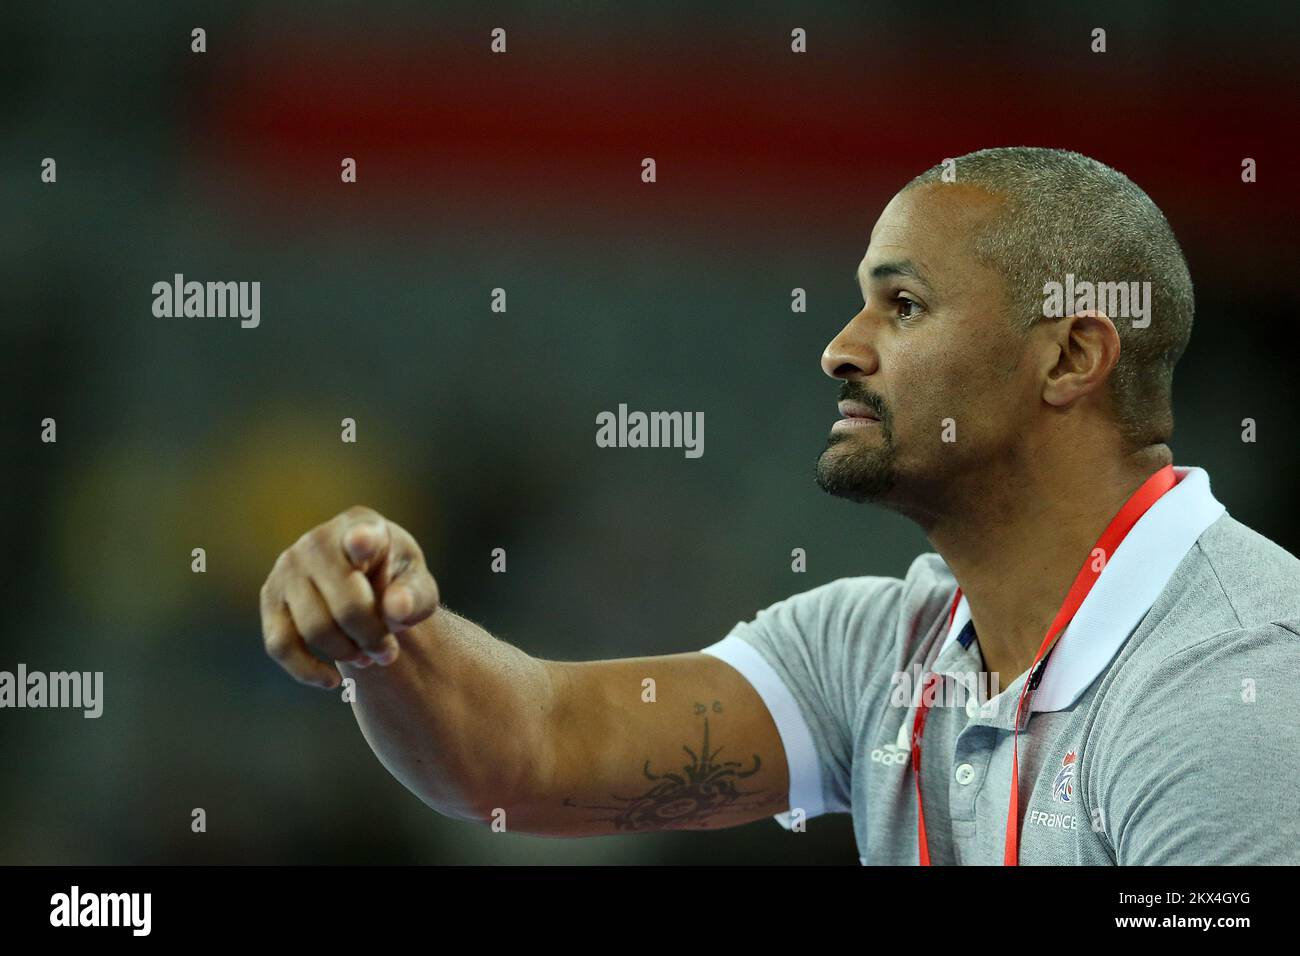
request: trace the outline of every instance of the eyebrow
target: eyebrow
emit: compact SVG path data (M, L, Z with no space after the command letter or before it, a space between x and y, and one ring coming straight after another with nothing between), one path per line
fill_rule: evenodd
M873 280L879 280L896 277L912 278L931 288L930 284L917 266L910 260L903 259L883 262L872 267L868 276ZM854 280L860 284L859 271L855 269Z

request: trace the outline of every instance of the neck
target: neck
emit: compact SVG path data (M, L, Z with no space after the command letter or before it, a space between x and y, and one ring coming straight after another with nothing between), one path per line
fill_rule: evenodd
M1079 571L1105 528L1144 481L1172 459L1168 446L1152 445L1132 454L1097 461L1036 456L1015 468L1015 474L981 472L948 498L954 506L929 522L926 529L930 542L952 570L969 604L986 670L999 675L1000 686L1006 687L1029 667Z

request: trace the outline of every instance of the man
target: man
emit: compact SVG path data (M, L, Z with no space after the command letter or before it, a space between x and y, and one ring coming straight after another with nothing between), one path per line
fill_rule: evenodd
M1300 717L1300 560L1225 514L1202 469L1171 466L1171 373L1189 338L1194 302L1186 263L1166 219L1144 192L1117 171L1073 152L1013 147L980 151L924 172L892 199L876 223L858 272L864 304L823 352L822 368L839 382L840 418L817 464L818 483L831 494L896 509L921 525L936 552L917 557L904 578L850 577L780 601L700 653L578 663L537 660L444 608L416 541L395 523L357 507L308 533L279 558L261 594L267 652L297 679L332 689L342 674L357 681L356 717L368 742L391 773L439 812L536 834L573 835L734 826L771 815L794 827L823 812L852 812L862 863L1297 863Z

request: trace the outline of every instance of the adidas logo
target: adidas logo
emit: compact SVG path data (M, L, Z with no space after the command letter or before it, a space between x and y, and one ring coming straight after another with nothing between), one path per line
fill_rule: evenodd
M908 722L906 716L900 726L896 740L871 751L870 758L872 762L890 765L901 765L906 763L911 757L910 738L908 730Z

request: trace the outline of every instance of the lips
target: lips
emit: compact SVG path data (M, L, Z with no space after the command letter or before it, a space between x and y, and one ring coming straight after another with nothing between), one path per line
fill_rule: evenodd
M880 421L879 416L870 407L858 402L843 401L838 404L839 411L842 417L850 419L865 419L875 421Z

